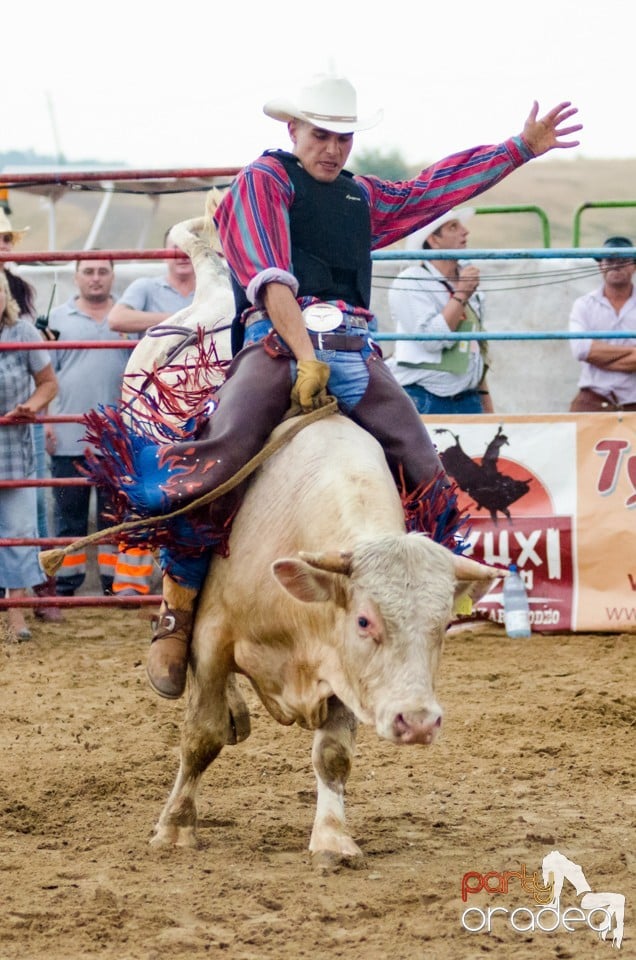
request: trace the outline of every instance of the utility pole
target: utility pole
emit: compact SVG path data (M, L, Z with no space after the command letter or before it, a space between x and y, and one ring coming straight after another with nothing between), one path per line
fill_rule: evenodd
M61 146L58 133L53 102L51 95L47 90L46 96L54 143L57 156L57 164L65 164L65 158Z

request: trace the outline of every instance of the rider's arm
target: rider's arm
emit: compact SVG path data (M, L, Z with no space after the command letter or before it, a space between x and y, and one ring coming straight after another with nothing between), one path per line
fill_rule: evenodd
M248 300L256 306L264 306L263 294L266 286L272 283L287 285L296 297L298 286L292 267L289 225L289 209L293 200L293 189L283 165L273 156L265 156L246 167L235 179L216 212L215 221L228 264L239 285L245 290Z
M291 289L286 284L272 282L265 285L262 295L264 306L277 332L290 348L298 360L314 360L316 355L301 314L300 308Z
M394 242L433 220L442 213L464 203L495 185L515 169L528 161L553 149L568 149L577 146L579 141L571 138L582 128L579 123L569 123L578 111L568 102L561 102L540 118L538 104L535 100L520 134L494 146L478 146L450 156L426 168L413 180L387 184L376 178L360 177L359 184L369 191L369 203L372 213L373 250Z

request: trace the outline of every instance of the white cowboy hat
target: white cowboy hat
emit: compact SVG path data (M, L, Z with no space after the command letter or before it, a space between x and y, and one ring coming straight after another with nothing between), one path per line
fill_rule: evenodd
M405 245L407 250L421 250L428 237L445 224L453 220L459 220L463 226L474 215L475 209L471 207L465 207L451 210L442 215L423 227L408 236Z
M12 234L14 243L20 240L30 228L26 227L21 229L14 229L11 224L3 208L0 208L0 234L10 233Z
M296 119L301 120L334 133L350 133L367 129L376 125L382 117L382 110L378 110L374 115L362 118L357 114L357 97L355 89L349 81L343 77L322 74L316 76L308 83L302 87L295 101L283 98L268 101L263 108L265 114L274 119L286 122Z

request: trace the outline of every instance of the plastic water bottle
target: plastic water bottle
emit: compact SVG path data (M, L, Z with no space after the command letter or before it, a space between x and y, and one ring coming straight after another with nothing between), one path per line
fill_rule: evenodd
M508 576L504 579L503 592L504 622L507 635L511 638L522 638L531 636L529 613L529 602L524 583L515 564L510 564Z

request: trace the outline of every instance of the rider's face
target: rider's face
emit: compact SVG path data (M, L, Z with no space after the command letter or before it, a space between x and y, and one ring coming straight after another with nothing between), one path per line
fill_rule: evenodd
M304 169L316 180L327 183L333 182L339 175L347 162L353 145L353 133L334 133L302 121L292 120L288 126L294 155L298 157Z

